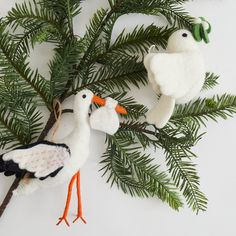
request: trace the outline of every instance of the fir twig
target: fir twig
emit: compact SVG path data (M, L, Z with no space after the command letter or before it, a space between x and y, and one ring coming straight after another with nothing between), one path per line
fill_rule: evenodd
M203 90L208 90L213 88L218 85L218 82L219 76L218 76L213 73L208 73L210 72L206 73L206 77L204 85L202 89Z
M179 105L176 109L174 114L171 120L180 121L187 120L191 120L199 125L202 124L206 127L206 122L210 119L217 122L217 118L221 118L226 119L236 113L236 96L225 94L221 96L217 95L210 98L199 99L194 102L191 102L185 105Z
M109 176L107 182L111 182L111 187L115 182L119 189L119 187L126 193L130 193L132 197L136 195L143 197L154 196L158 196L162 201L166 201L173 209L177 210L182 206L182 202L171 181L164 172L160 172L159 167L152 164L153 159L150 158L149 155L143 155L138 151L139 149L137 146L127 149L127 146L129 146L130 140L126 140L122 139L120 140L115 137L108 137L108 145L107 152L103 156L103 161L100 162L105 166L100 170L103 170L105 175L109 170Z

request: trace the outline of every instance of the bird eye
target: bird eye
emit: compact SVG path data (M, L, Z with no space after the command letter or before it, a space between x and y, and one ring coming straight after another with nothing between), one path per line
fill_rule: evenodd
M82 94L82 98L85 99L86 97L85 93L83 96Z
M187 33L183 33L182 35L183 37L187 37L189 35Z

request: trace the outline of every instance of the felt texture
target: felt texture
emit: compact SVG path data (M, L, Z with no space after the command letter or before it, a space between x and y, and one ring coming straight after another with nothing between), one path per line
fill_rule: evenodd
M49 149L59 149L54 153L50 153L53 154L52 159L56 159L56 152L61 152L63 148L64 152L67 156L66 151L70 157L70 150L66 145L62 144L57 144L47 141L40 141L42 142L37 142L19 147L11 151L0 156L0 172L4 172L4 176L9 176L14 175L19 178L23 177L27 172L29 178L40 178L40 180L44 180L48 177L55 177L58 173L63 167L63 165L51 165L50 162L52 161L50 158L49 162L43 162L41 158L41 153L39 152L44 152ZM41 169L41 171L44 164L46 166L45 170L49 173L39 176L38 170ZM60 160L55 160L53 164L55 164ZM48 170L47 166L50 165ZM41 150L38 149L41 147ZM31 157L31 153L33 153L32 155ZM41 160L36 160L39 159Z
M108 97L106 100L105 106L101 107L93 112L90 117L90 122L91 128L104 132L110 135L114 135L117 131L119 128L120 124L118 115L115 109L118 103L117 101L113 99Z
M156 93L161 94L160 102L147 114L147 121L152 124L156 124L156 127L161 128L165 126L174 110L173 104L181 104L189 102L198 95L201 90L204 83L205 75L206 71L205 70L204 60L196 42L190 32L186 30L178 30L171 35L168 41L166 53L150 53L145 57L144 62L145 67L148 73L148 77L153 89ZM163 94L165 97L162 99Z
M21 170L24 170L28 172L33 173L36 178L42 178L48 176L57 170L62 168L70 157L70 152L68 147L63 145L64 146L42 142L40 143L36 143L34 146L27 148L16 149L7 153L2 156L2 160L6 162L11 160L14 164L18 164L18 168ZM20 171L15 166L12 170L16 169L16 171ZM8 170L14 166L9 165Z
M106 132L113 133L119 128L119 120L115 108L122 113L127 112L124 108L116 104L118 102L108 97L106 101L96 96L89 90L82 90L74 96L74 109L75 126L69 135L55 143L45 141L23 146L11 151L0 156L0 172L4 172L8 176L14 174L19 177L23 177L25 173L28 173L27 178L22 179L17 189L12 193L15 195L24 195L32 193L38 189L46 187L50 188L63 183L73 177L77 173L88 158L90 146L90 134L91 130L88 115L90 106L92 102L100 103L101 105L105 105L104 109L99 108L97 114L100 121L104 122L103 125L108 123L108 127L102 129Z
M87 90L83 90L75 95L74 100L74 112L75 124L74 128L70 134L64 138L58 141L57 147L48 144L46 150L50 152L50 150L55 152L54 154L50 153L49 155L47 151L47 155L46 159L42 153L41 158L44 159L42 166L51 168L51 164L49 165L45 162L49 161L49 156L54 159L54 155L62 155L58 159L60 164L55 166L64 166L56 173L55 171L50 173L51 177L45 178L50 171L47 171L47 168L40 169L40 173L44 173L36 176L46 176L41 178L22 179L18 187L14 192L14 195L23 195L30 194L40 188L50 188L56 186L65 182L71 179L80 169L87 159L89 154L90 134L90 128L88 115L90 106L94 95L91 91ZM12 158L20 163L20 156L17 156L14 151L14 155L11 155L11 159ZM40 149L36 145L36 149L32 148L31 155L36 155L32 151L33 149L39 153L42 146L39 143ZM8 154L8 158L6 160L10 159L10 154ZM26 159L22 155L21 158ZM53 174L56 176L52 178ZM51 169L52 172L54 169Z
M175 107L175 99L172 98L168 96L162 95L159 100L157 104L147 113L147 122L151 124L155 124L156 127L161 129L162 128L164 127L171 117Z
M209 43L210 42L209 37L210 32L211 34L211 26L209 22L203 17L199 17L194 20L193 31L192 29L193 34L193 38L194 37L196 41L200 42L200 41L204 40L205 43Z

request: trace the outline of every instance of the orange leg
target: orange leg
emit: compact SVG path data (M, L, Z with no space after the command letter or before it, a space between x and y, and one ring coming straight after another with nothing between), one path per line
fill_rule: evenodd
M69 184L67 197L66 204L64 211L63 216L59 218L59 220L57 224L58 225L64 220L68 227L69 226L70 226L68 222L67 217L69 209L69 207L71 199L73 185L75 180L77 176L77 174L75 174L72 178Z
M78 205L77 216L75 220L74 219L73 223L77 221L79 219L81 219L86 225L86 222L84 218L83 219L82 206L81 194L80 185L80 171L79 171L76 176L77 182L77 191Z

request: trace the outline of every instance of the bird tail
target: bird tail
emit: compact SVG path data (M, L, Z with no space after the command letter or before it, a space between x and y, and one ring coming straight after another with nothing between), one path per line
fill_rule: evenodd
M1 155L0 156L0 173L4 173L5 176L10 176L14 175L18 178L22 178L24 176L25 172L25 170L21 170L19 167L19 165L15 163L11 160L7 161L3 160L3 156L5 154L3 154Z
M2 157L4 156L2 155L0 155L0 173L3 172L5 172L6 168L5 167L5 162L4 162Z
M167 124L173 113L175 105L175 99L172 98L168 96L162 95L159 100L157 104L147 113L147 122L151 124L154 124L157 128L161 129L162 128Z

